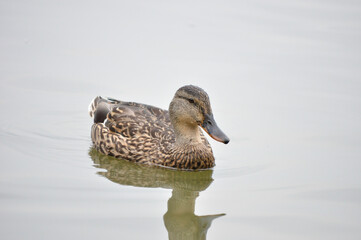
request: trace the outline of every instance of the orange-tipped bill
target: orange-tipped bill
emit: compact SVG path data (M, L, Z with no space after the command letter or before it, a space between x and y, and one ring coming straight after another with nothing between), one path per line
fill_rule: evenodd
M205 115L205 118L201 126L214 140L227 144L230 140L222 131L217 125L212 114L210 115L206 114L208 115Z

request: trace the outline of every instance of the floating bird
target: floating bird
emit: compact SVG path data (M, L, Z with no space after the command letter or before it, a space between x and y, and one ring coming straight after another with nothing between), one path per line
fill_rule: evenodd
M169 111L164 110L149 105L131 102L126 102L110 98L96 97L89 106L89 114L95 120L91 130L91 137L95 148L102 153L108 155L138 163L190 170L211 168L216 164L211 147L204 135L199 127L203 128L211 137L217 141L227 144L230 140L221 130L217 125L214 119L208 95L203 89L192 85L186 85L177 90L174 97L169 106Z

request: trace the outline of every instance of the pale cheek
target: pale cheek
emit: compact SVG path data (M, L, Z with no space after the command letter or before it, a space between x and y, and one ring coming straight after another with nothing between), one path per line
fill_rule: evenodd
M203 122L204 118L202 114L197 114L196 121L199 122Z
M196 122L196 120L192 117L188 115L187 116L183 116L181 117L181 121L185 123L191 123L191 124Z

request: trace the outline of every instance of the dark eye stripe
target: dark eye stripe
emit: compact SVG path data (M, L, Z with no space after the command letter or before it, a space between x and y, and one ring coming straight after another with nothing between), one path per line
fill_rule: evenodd
M192 104L196 105L201 111L204 116L205 113L205 109L201 106L197 104L196 103L194 100L186 97L180 96L178 96L179 98L184 99L188 101Z
M195 104L195 101L192 99L181 96L179 96L179 98L184 99L193 104Z

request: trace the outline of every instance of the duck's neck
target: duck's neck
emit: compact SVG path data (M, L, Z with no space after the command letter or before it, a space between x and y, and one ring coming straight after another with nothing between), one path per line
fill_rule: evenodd
M172 123L174 129L176 140L175 144L179 146L184 145L193 145L202 144L201 138L200 135L200 130L198 126L199 125L194 124Z
M175 134L176 139L170 154L170 161L165 161L164 164L166 166L182 169L205 169L210 168L214 166L214 157L212 151L209 146L205 145L201 138L201 133L198 125L194 125L176 124L180 122L174 124L172 122Z

